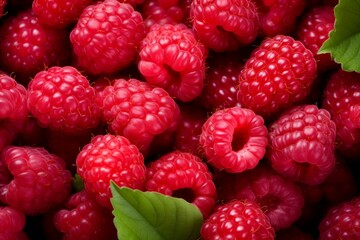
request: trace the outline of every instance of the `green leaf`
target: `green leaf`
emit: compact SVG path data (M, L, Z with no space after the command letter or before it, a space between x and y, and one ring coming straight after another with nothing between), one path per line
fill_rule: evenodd
M84 185L82 178L76 173L73 179L73 186L76 191L76 192L80 192L82 189L83 191Z
M145 192L124 187L119 188L113 181L111 185L112 196L111 201L113 208L114 222L118 232L118 239L135 240L194 240L199 239L200 231L203 221L202 215L196 206L182 199L168 196L155 192Z
M360 72L360 59L359 61L360 53L360 0L340 0L338 4L334 7L335 19L335 24L334 28L330 33L329 37L323 44L318 53L321 54L330 53L335 62L341 64L342 69L346 71L353 71Z

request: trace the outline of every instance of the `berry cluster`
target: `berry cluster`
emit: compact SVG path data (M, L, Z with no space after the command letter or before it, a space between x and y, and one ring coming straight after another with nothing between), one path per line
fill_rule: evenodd
M155 192L183 199L196 207L203 217L204 222L199 233L202 239L295 239L345 240L360 239L360 178L360 73L344 71L328 54L317 54L335 25L334 8L338 1L315 0L213 0L168 0L106 0L102 1L86 0L0 0L0 239L85 239L117 239L117 230L113 221L110 183L146 192Z

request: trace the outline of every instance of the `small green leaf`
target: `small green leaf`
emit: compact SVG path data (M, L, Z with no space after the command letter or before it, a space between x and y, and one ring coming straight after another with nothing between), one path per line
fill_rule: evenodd
M80 192L82 189L83 191L84 185L82 178L76 173L73 179L73 186L76 191L76 192Z
M194 240L199 239L200 231L203 221L202 215L196 206L182 199L168 196L155 192L145 192L124 187L119 188L113 181L111 185L112 196L111 201L113 208L114 222L118 232L118 239L135 240Z
M353 71L360 72L360 4L360 0L340 0L338 4L334 7L335 20L335 24L334 28L330 33L329 37L323 44L318 53L321 54L326 53L330 53L335 62L341 64L342 69L346 71Z

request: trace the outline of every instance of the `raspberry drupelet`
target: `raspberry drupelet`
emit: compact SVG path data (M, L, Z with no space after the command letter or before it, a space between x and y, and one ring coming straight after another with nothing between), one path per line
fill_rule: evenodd
M26 218L24 213L16 209L9 206L0 206L0 240L27 240L29 239L23 230L25 226L26 222Z
M300 105L292 108L282 113L280 117L276 120L268 127L269 131L269 143L266 156L271 165L277 172L286 177L309 185L317 185L324 181L327 176L332 172L335 166L335 146L336 128L335 124L331 119L330 113L327 110L319 108L315 105Z
M34 78L30 81L28 88L28 95L27 104L32 114L38 121L41 126L50 128L56 131L62 131L66 133L73 134L83 133L97 127L100 120L101 112L99 106L95 103L96 93L90 84L88 79L72 66L59 67L55 66L43 71L37 73Z
M226 171L235 173L244 171L256 167L265 154L266 148L268 142L267 135L268 133L262 117L255 114L252 110L239 107L233 107L216 111L211 115L203 125L200 137L200 144L203 149L205 157L208 163L215 167Z
M212 175L207 166L200 158L190 153L187 153L176 150L162 156L149 164L147 167L147 175L145 189L148 191L156 191L166 195L182 198L196 206L201 212L205 220L209 216L213 209L216 199L216 190L215 185L212 179Z
M317 75L317 68L316 61L311 51L306 48L303 43L289 36L282 35L278 35L274 37L264 39L258 48L254 50L240 73L239 78L238 100L242 107L250 108L256 113L267 119L273 114L283 110L304 99L308 94Z
M18 146L8 146L1 152L0 161L0 171L2 176L0 180L0 201L28 215L39 215L44 213L55 207L61 206L70 195L72 179L71 173L66 169L65 162L57 156L48 152L46 149L38 147Z
M77 62L81 68L90 73L95 75L102 74L112 74L123 69L131 64L135 59L138 45L145 36L145 28L141 14L137 11L129 4L120 2L116 0L105 0L86 7L82 12L78 20L76 25L72 30L70 34L70 39Z
M90 143L86 144L78 155L76 159L77 172L84 182L85 190L102 206L112 209L110 201L111 194L110 185L110 180L114 181L120 187L124 186L130 188L143 190L145 182L146 169L143 156L135 145L131 144L127 138L117 135L105 134L107 135L97 135L91 139Z
M101 92L102 98L99 105L102 106L103 111L102 116L103 120L108 124L108 128L110 133L121 135L125 137L138 147L145 158L149 155L156 154L155 147L160 148L172 145L172 137L177 129L180 119L180 113L178 105L163 88L155 87L145 82L135 79L116 79L112 86L108 86Z
M200 0L194 0L191 5L190 12L190 16L192 23L192 27L201 42L207 47L217 52L232 51L240 48L240 47L248 45L254 41L258 35L259 25L259 18L256 6L253 1L249 0L212 1Z
M270 223L268 218L257 204L250 200L241 201L239 200L235 200L228 203L217 206L212 214L204 223L201 229L201 237L205 240L228 239L257 240L273 240L275 237L275 232Z
M196 38L193 32L184 24L167 24L163 25L156 25L152 26L148 34L142 42L140 47L138 68L148 83L164 88L171 96L184 102L191 101L201 94L203 86L203 82L205 75L205 59L207 55L207 50Z

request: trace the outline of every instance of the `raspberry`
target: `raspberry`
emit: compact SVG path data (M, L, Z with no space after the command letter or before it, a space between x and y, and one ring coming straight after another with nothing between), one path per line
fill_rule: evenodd
M7 0L0 0L0 19L4 14L4 9L6 5L7 1Z
M83 191L73 194L66 203L65 208L59 210L55 213L54 218L55 227L61 232L63 233L63 239L71 240L84 239L100 240L105 239L109 240L113 239L117 239L116 230L113 221L113 217L110 210L102 207L93 199L89 195L84 189Z
M84 8L92 3L92 0L71 0L67 1L57 0L50 1L46 0L34 0L32 4L32 9L34 13L38 18L40 23L58 28L63 28L71 24L71 23L75 23L80 15Z
M293 183L282 177L267 167L260 166L252 170L239 174L231 174L225 173L218 178L218 199L228 202L236 199L239 200L250 200L256 202L268 217L271 224L275 231L291 226L295 221L299 219L302 212L302 208L304 204L304 199L300 188Z
M180 118L180 112L177 104L164 89L151 86L150 84L134 79L124 80L126 79L116 79L113 85L105 88L102 93L101 105L103 109L103 119L108 125L110 133L121 135L127 138L138 147L145 157L151 155L156 142L157 146L162 145L173 144L163 137L174 134L178 126Z
M138 68L141 73L145 78L147 82L156 86L164 88L171 96L185 102L190 101L200 95L203 87L203 81L205 74L205 59L207 52L204 46L196 38L192 31L186 25L182 24L171 25L170 23L163 25L154 25L149 32L143 41L140 48Z
M343 154L348 157L357 157L360 153L360 119L359 115L360 99L360 74L353 72L346 72L342 70L337 70L336 72L332 73L323 93L323 100L322 104L323 108L329 111L337 128L337 149Z
M204 109L200 107L196 107L192 104L179 104L181 114L180 121L179 125L176 132L174 144L174 148L184 152L188 152L200 157L202 156L201 149L199 144L199 140L203 125L207 119L207 113Z
M146 169L143 157L136 146L130 143L129 140L122 136L115 136L110 134L94 136L90 143L86 144L76 158L77 172L84 182L85 189L90 195L95 197L97 202L102 206L112 209L110 201L111 194L110 185L110 179L118 185L142 190L144 188Z
M240 82L238 92L238 100L242 107L250 108L258 114L266 118L275 113L281 111L302 100L307 96L317 73L317 66L313 55L300 41L296 40L289 36L279 35L272 38L265 39L258 48L253 51L250 58L246 63L239 76Z
M271 226L268 217L264 214L259 206L254 202L250 200L243 201L235 200L234 201L218 206L213 213L204 223L201 229L201 235L203 240L218 239L227 239L260 240L273 240L275 237L275 231Z
M272 37L280 34L284 35L288 35L294 32L296 28L297 20L300 17L304 10L306 5L307 0L255 0L259 11L260 25L260 35L267 37Z
M0 158L0 167L5 174L5 178L1 179L0 186L0 201L28 215L38 215L44 213L50 209L60 205L65 201L70 194L72 178L70 172L66 169L64 160L55 155L50 153L43 148L37 147L29 147L7 146L2 152Z
M196 34L206 47L218 52L231 51L238 49L243 46L248 45L254 41L258 35L259 25L259 18L256 6L251 0L240 0L218 1L194 0L191 5L190 14L193 24L193 28Z
M329 6L322 6L310 9L302 18L297 29L296 33L299 40L313 53L317 63L319 71L327 71L335 68L339 65L332 60L330 54L318 54L318 52L323 43L328 39L330 31L332 31L334 27L335 18L333 8Z
M246 170L254 168L264 156L266 147L268 142L267 137L267 130L263 118L255 114L252 110L238 107L234 107L216 111L210 116L204 124L200 137L200 144L204 151L208 163L219 169L222 169L229 172L242 172Z
M215 204L216 196L216 190L214 182L212 180L212 175L205 163L202 162L200 158L190 153L187 153L176 150L167 154L166 154L149 164L147 168L147 176L145 189L148 191L155 191L170 196L182 198L196 206L200 210L205 220L208 217L212 211Z
M273 168L279 173L284 176L309 185L317 185L324 181L327 176L333 171L335 163L335 142L336 128L335 123L331 120L329 112L324 109L320 109L315 105L300 105L283 112L281 116L269 126L269 141L267 157Z
M90 86L89 80L77 70L69 65L64 67L52 67L47 70L39 72L35 76L30 82L28 88L28 97L27 104L33 116L37 118L42 127L49 127L54 130L61 131L72 134L82 133L94 128L98 125L101 113L99 107L93 102L97 92Z
M351 240L360 238L360 197L356 197L350 200L339 204L330 209L324 217L321 222L319 226L320 235L319 240L330 240L334 239Z
M54 29L40 24L39 20L34 14L31 9L20 12L18 15L7 18L0 28L0 61L2 69L3 70L9 73L14 73L17 77L17 81L27 84L32 77L39 71L43 70L45 66L50 67L57 65L63 65L67 64L70 58L70 44L68 38L68 32L64 29Z
M28 111L26 104L27 92L26 88L22 85L16 82L16 80L9 76L3 73L0 73L0 152L6 146L12 143L15 139L17 135L21 131L24 124L27 119Z
M145 37L145 28L141 14L135 10L130 4L125 3L121 3L115 0L105 0L89 6L84 9L76 25L70 33L70 41L78 63L83 69L92 74L111 74L123 69L128 66L134 61L137 50L137 45Z
M0 240L10 240L14 239L15 240L28 239L23 231L25 224L26 221L25 214L18 210L14 208L7 206L0 206Z

